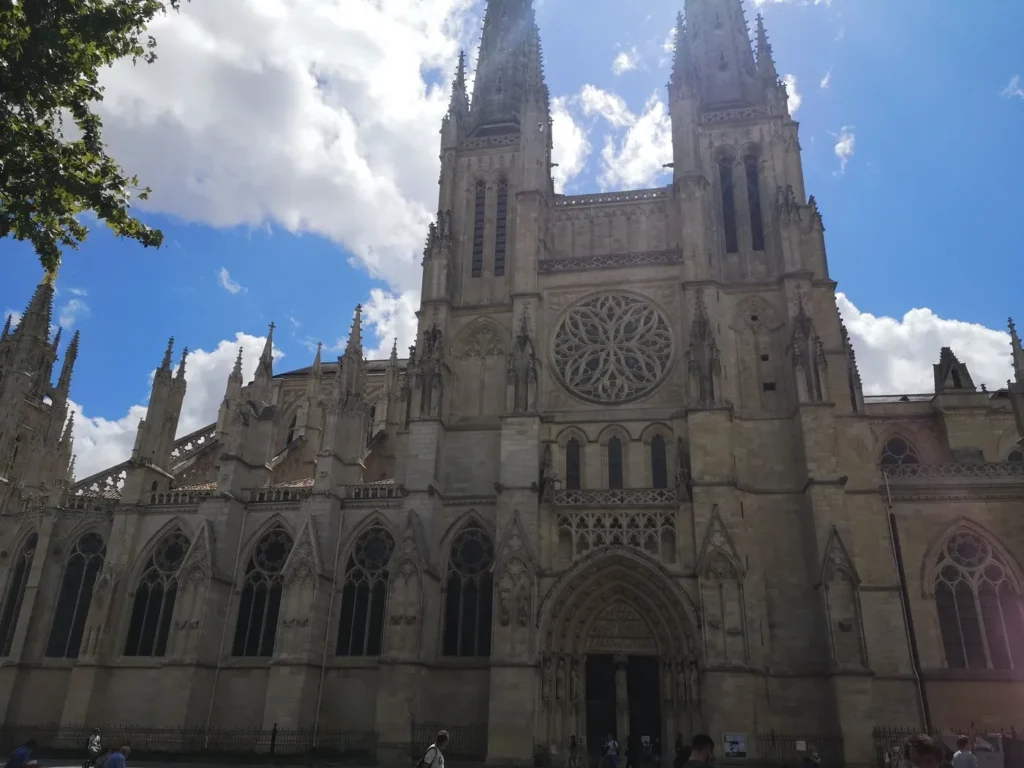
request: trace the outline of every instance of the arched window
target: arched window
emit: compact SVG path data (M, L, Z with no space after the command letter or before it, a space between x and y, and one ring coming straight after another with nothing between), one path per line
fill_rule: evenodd
M258 542L247 566L240 602L232 654L233 656L268 657L273 654L283 589L283 569L293 545L293 538L282 527L275 527L268 531Z
M1016 586L1010 577L1008 566L984 538L970 530L959 530L950 537L938 558L935 594L941 634L948 668L989 669L1024 669L1024 609Z
M78 658L95 582L104 561L106 550L104 540L98 533L87 533L78 539L66 562L46 651L47 658Z
M506 181L502 181L498 187L497 194L495 239L494 276L503 276L505 272L508 205L508 185Z
M348 561L343 589L336 652L337 656L379 656L382 649L389 574L387 567L395 547L394 539L386 528L376 525L363 532L357 540Z
M1019 448L1015 448L1008 453L1006 461L1012 463L1024 463L1024 449Z
M655 436L651 439L650 446L651 472L653 488L661 489L668 488L668 471L666 445L664 437L660 434Z
M622 489L624 486L623 471L623 449L621 440L617 437L612 437L607 444L608 468L608 487L611 489Z
M565 451L565 487L569 490L577 490L581 488L581 449L579 441L575 438L571 438L566 444Z
M154 550L142 575L135 594L125 648L124 656L161 657L165 655L178 588L177 574L190 546L189 538L182 531L173 531L163 537Z
M486 657L490 656L493 590L492 568L494 557L493 543L487 533L475 522L471 522L456 536L451 545L446 583L443 652L445 656Z
M0 657L7 657L11 651L28 579L38 541L37 533L32 533L25 540L16 558L10 566L6 588L3 597L2 611L0 611Z
M477 182L475 190L474 221L471 270L471 277L480 277L482 273L484 242L484 234L486 203L486 184L482 180Z
M732 157L722 157L719 161L719 170L723 218L724 234L727 253L734 253L738 252L737 224L732 165Z
M747 154L744 159L748 197L748 205L750 217L752 249L758 251L764 251L764 234L759 177L758 158L753 154Z
M920 464L920 460L913 446L907 441L900 437L894 437L887 440L880 459L880 466L885 467L907 465L915 465Z

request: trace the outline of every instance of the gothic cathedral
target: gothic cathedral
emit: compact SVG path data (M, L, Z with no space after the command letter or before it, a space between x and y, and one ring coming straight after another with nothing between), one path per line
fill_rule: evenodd
M677 733L741 734L752 758L767 731L840 737L846 763L873 762L872 725L999 725L1024 697L1024 350L1010 323L1015 380L996 392L979 388L950 349L937 350L934 393L864 397L851 344L836 307L819 208L805 193L798 134L760 17L751 41L740 0L684 0L669 88L673 140L672 181L663 187L570 197L553 192L550 106L532 0L489 0L472 99L461 57L442 129L439 210L425 243L418 336L406 359L364 360L359 309L343 356L288 373L273 372L272 330L252 380L235 365L215 424L175 438L186 378L168 345L130 459L75 482L67 404L78 339L72 339L54 387L59 340L50 338L53 279L40 283L17 329L0 337L0 718L5 724L139 724L157 727L294 728L375 732L381 745L407 744L412 724L471 729L484 736L488 762L531 765L537 750L563 749L573 734L590 747L608 733L659 737L667 755Z

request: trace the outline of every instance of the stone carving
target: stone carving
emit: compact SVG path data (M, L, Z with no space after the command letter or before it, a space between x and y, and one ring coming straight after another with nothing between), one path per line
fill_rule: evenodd
M516 614L518 625L523 628L528 627L530 618L530 599L528 589L526 585L521 585L518 592L517 603L517 614Z
M440 418L440 413L445 376L448 372L444 359L443 340L443 333L435 324L423 331L421 343L411 350L407 371L411 371L414 384L412 399L414 417L431 418Z
M721 359L705 303L702 289L697 289L690 343L686 354L689 388L689 400L691 404L702 407L714 407L722 404L722 372Z
M623 267L650 266L682 263L683 255L681 249L669 249L660 251L651 251L631 253L609 254L587 257L542 260L538 262L538 272L543 273L559 273Z
M570 674L570 694L572 702L578 702L580 698L580 677L577 664L572 664Z
M542 682L542 698L545 700L550 700L551 696L552 678L552 661L550 657L545 657L543 661Z
M460 343L458 356L462 358L482 358L504 356L506 351L504 331L491 321L473 323L467 330Z
M502 587L499 591L499 622L502 627L509 627L511 620L511 598L510 589L506 587Z
M513 413L521 414L533 412L537 404L537 379L538 367L534 344L530 331L527 315L525 310L521 316L519 330L513 342L513 347L508 359L507 370L506 409Z
M633 607L623 602L615 602L602 610L590 627L586 650L592 653L614 653L631 651L658 652L657 646L649 624Z
M565 661L563 658L559 658L556 663L556 701L562 702L565 697Z
M598 548L611 545L624 546L644 552L659 560L673 563L676 543L675 512L654 510L644 511L608 511L565 512L558 516L558 553L561 560L573 560L583 556Z
M614 404L632 401L651 393L665 378L672 360L673 343L669 324L659 310L651 303L636 295L620 293L605 293L587 299L568 311L558 325L552 349L552 358L556 374L567 389L581 399L600 404Z
M853 562L840 537L837 529L833 526L826 548L823 564L823 580L827 605L833 660L837 665L862 667L866 657L861 627L860 608L858 590L859 581ZM946 556L957 563L957 555L965 556L971 565L965 567L979 568L989 556L988 543L971 533L965 532L952 536L946 548ZM986 578L992 580L995 573L986 568Z

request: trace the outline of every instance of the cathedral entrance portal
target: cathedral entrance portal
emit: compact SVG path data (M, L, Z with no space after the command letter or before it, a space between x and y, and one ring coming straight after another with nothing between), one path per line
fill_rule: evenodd
M538 741L562 751L574 734L585 746L580 749L596 756L604 739L611 732L625 749L627 737L631 736L638 751L643 736L671 744L676 732L692 733L700 724L696 655L691 642L694 612L687 597L667 573L643 555L617 546L590 554L559 579L541 607L541 705Z

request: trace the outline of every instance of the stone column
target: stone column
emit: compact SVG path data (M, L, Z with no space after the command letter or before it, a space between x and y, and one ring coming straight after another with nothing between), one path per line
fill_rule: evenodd
M627 673L628 657L623 655L616 655L613 660L616 666L615 677L616 701L616 738L620 745L620 751L625 748L625 740L629 733L629 709L627 679Z

